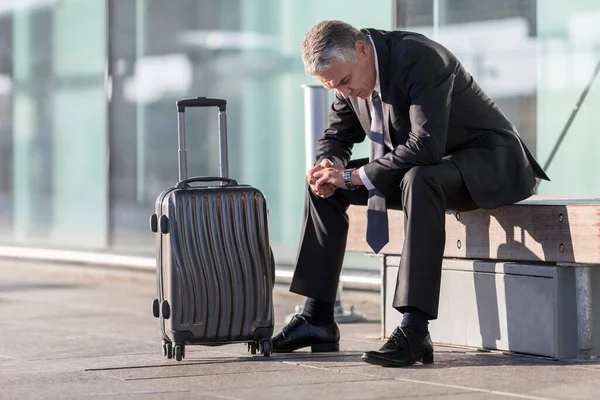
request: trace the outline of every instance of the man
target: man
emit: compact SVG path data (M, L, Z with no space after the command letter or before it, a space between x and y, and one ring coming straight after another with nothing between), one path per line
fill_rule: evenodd
M314 351L339 351L339 330L333 319L334 301L345 249L348 228L347 209L350 204L368 204L367 240L376 253L388 242L387 208L403 209L405 217L405 237L393 305L403 316L402 322L379 351L368 351L361 356L365 362L383 366L409 366L417 361L433 363L433 346L428 330L428 321L437 318L442 264L445 240L445 210L466 211L478 208L490 209L522 200L533 194L537 178L549 179L521 140L516 130L498 107L483 91L455 57L441 45L417 33L399 31L359 30L341 21L323 21L306 33L302 48L305 69L326 87L336 91L327 129L317 145L315 166L309 171L304 223L296 267L290 290L307 297L303 312L295 317L273 340L275 352L286 352L309 346ZM352 146L364 140L367 135L371 139L369 160L350 160Z

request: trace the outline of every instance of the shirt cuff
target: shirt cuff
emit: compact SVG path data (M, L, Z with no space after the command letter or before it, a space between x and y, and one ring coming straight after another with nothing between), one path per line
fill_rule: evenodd
M359 170L359 174L360 178L363 183L363 185L368 189L366 190L371 190L375 189L375 187L367 176L364 170L364 167L360 167Z

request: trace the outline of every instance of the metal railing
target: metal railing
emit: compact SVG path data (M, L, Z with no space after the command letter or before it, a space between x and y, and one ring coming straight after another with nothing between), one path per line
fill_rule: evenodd
M314 166L315 158L316 144L321 137L328 124L328 111L330 103L328 93L322 86L310 85L302 85L304 93L305 133L305 164L306 172ZM348 323L365 321L367 319L360 313L355 311L353 304L348 312L343 306L341 302L343 291L343 285L341 279L338 285L335 306L334 319L339 323ZM296 304L295 313L301 312L301 306ZM289 314L286 318L286 322L290 320L293 314Z

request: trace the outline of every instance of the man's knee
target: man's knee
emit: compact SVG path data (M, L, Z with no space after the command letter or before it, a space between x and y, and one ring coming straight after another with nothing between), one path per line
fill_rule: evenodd
M426 166L415 166L408 171L405 175L401 182L401 187L404 193L411 191L425 189L430 188L436 184L435 174L433 173L433 169Z

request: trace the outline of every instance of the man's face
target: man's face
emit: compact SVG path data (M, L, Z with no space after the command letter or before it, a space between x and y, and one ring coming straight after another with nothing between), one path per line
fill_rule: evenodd
M375 87L376 73L373 50L363 42L356 42L355 49L356 61L352 63L342 63L338 61L334 61L329 69L317 76L319 80L325 88L335 90L345 98L353 97L364 99L370 97Z

